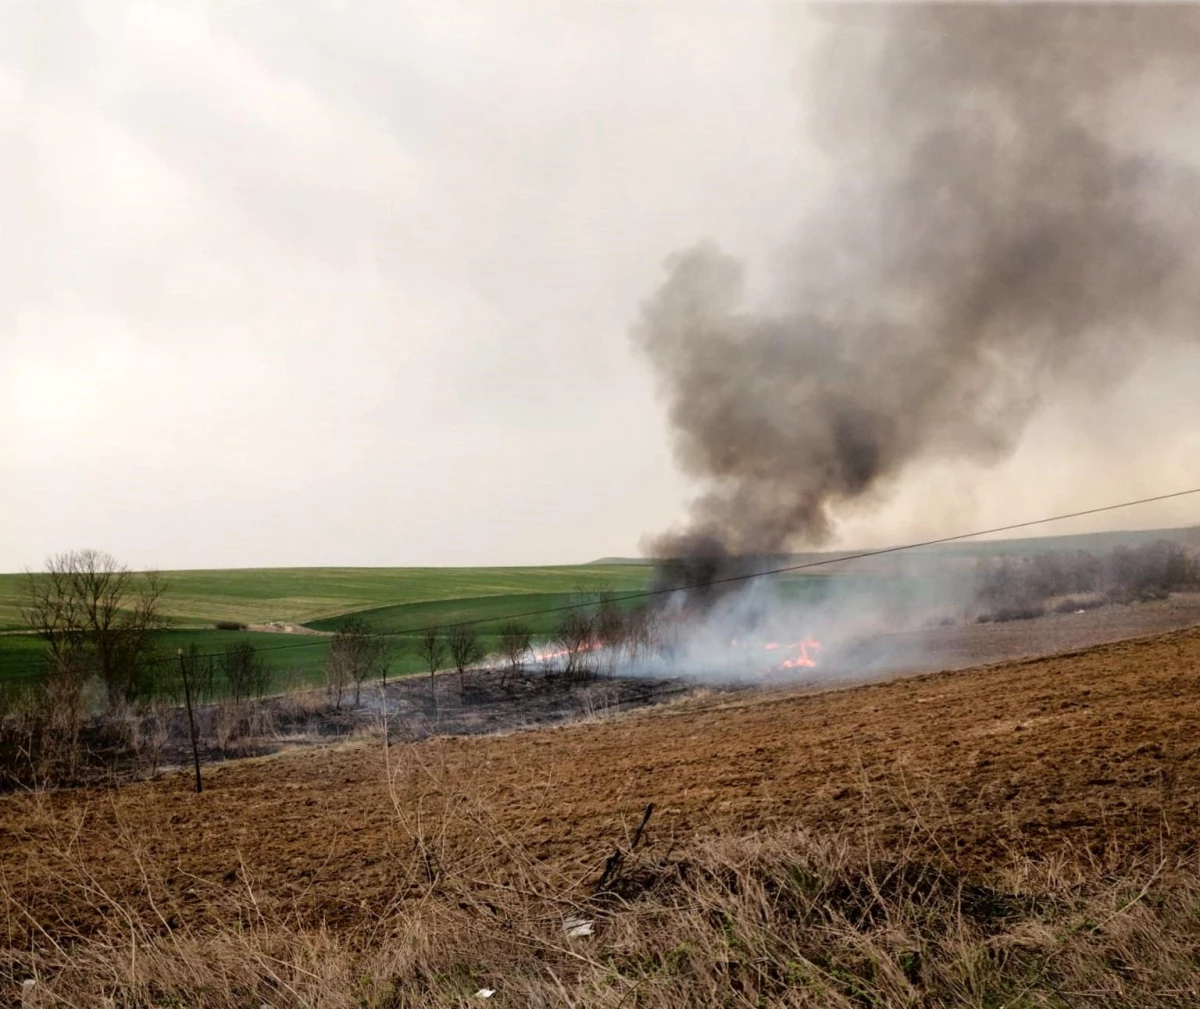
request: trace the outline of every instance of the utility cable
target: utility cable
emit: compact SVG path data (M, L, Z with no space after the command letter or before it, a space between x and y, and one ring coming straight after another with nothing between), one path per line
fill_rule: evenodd
M810 570L831 565L872 558L988 536L1200 494L1200 486L1183 490L979 530L887 547L831 556L795 564L678 585L610 596L611 603L621 603L749 581L754 579ZM595 605L591 601L572 603L476 619L372 633L371 637L381 638L417 635L435 629L444 631L463 626L475 626L501 620L508 621L566 612ZM318 642L309 640L257 648L259 654L313 646ZM196 658L218 657L221 653L201 653Z

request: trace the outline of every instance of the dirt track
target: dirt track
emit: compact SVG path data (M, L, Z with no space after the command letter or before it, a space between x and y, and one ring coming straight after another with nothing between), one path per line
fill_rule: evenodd
M813 694L762 693L688 702L605 722L491 737L434 739L414 746L368 743L282 754L209 769L204 795L189 793L187 777L175 776L111 791L0 798L0 881L52 932L57 915L74 924L100 924L114 900L139 901L148 874L169 897L163 915L198 915L208 892L252 879L259 898L275 907L345 925L404 894L412 881L402 876L419 832L438 859L478 860L480 873L503 879L506 845L520 844L573 880L588 880L650 802L656 803L649 842L661 851L675 839L713 830L748 832L777 823L820 831L860 831L878 845L924 848L967 869L982 867L1007 846L1044 854L1064 845L1088 844L1098 851L1130 839L1167 835L1171 844L1196 841L1200 772L1200 627L1059 656ZM23 941L29 922L9 920L9 940ZM80 865L90 874L90 895L68 880L81 879ZM391 763L395 803L386 782Z

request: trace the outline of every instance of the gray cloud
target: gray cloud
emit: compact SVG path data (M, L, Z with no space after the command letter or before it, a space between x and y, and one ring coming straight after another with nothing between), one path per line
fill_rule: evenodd
M15 569L71 544L96 543L138 564L553 562L634 550L644 523L666 520L681 498L647 380L625 345L627 322L662 251L713 228L745 252L773 243L774 209L758 205L765 190L785 198L795 153L779 141L782 120L795 111L788 83L795 57L769 16L588 6L417 4L270 3L236 7L128 3L56 5L17 1L0 11L0 212L6 236L0 266L0 569ZM746 151L756 151L757 177L741 178Z
M625 335L667 252L708 236L744 263L752 300L769 264L793 254L797 221L814 221L863 175L831 155L826 128L805 120L829 95L805 80L822 27L809 11L716 5L269 2L247 5L11 1L0 6L0 430L0 570L38 564L48 552L91 543L139 565L537 563L633 552L643 531L668 525L689 491L674 466L652 379ZM889 535L911 529L910 486L898 481L893 512L875 514L855 535ZM1184 470L1198 451L1162 404L1146 423L1172 419L1161 457ZM1143 460L1131 442L1113 467L1127 477ZM1155 113L1143 127L1158 138L1178 113ZM1035 439L1039 447L1067 437L1068 424ZM877 240L864 205L859 241ZM865 120L859 148L875 143Z

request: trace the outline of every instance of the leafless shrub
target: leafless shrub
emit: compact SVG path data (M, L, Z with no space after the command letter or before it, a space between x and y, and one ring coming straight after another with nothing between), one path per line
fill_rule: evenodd
M271 706L260 704L253 704L247 716L246 735L252 739L259 739L277 736L277 724L275 711Z
M326 703L317 692L295 687L284 693L272 703L270 715L264 717L264 724L270 727L264 730L273 735L281 733L294 737L303 737L311 733L315 724L319 722L326 712Z
M326 664L326 693L335 710L340 710L344 694L350 684L350 666L344 656L336 655L332 650Z
M42 730L45 734L43 747L68 780L74 778L80 762L80 733L87 719L87 670L78 663L78 654L72 650L61 652L51 652L49 666L42 684L40 703L43 716Z
M590 723L604 721L612 717L616 710L620 692L610 683L606 684L590 684L584 688L580 696L581 722Z
M532 635L528 624L516 621L510 621L505 623L499 628L501 653L506 661L509 673L515 676L521 672L523 664L531 651L532 643Z
M451 626L447 635L447 644L450 656L459 677L460 692L463 688L465 669L482 659L484 652L477 627L474 623L460 622Z
M82 734L88 723L88 711L91 700L88 678L66 664L60 658L51 664L40 685L4 685L0 690L0 786L50 787L80 781L85 762Z
M435 688L435 675L437 670L445 660L446 650L446 643L438 624L431 624L422 631L418 640L418 652L429 670L431 690Z
M649 656L654 649L656 638L656 629L657 611L643 603L633 607L626 613L625 656L632 665Z
M149 702L142 711L139 729L139 751L149 774L153 777L157 773L164 749L170 737L175 709L175 705L163 698L157 697Z
M34 691L26 687L9 684L0 684L0 785L9 786L45 782L47 769L43 752L46 737L42 723L43 719Z
M241 712L237 704L232 701L219 701L212 709L212 739L220 750L228 750L233 741L239 737L239 723L241 719Z
M1094 607L1105 602L1134 602L1166 598L1172 591L1200 590L1200 562L1181 544L1163 540L1134 547L1118 547L1105 556L1082 551L1044 554L1026 558L1000 558L984 562L977 570L977 599L982 611L978 618L981 622L1026 619L1051 611L1066 612Z
M554 643L562 653L564 675L586 679L591 674L594 656L591 654L597 646L594 616L582 607L577 607L567 611L557 626L554 637Z
M372 633L365 621L357 617L352 617L343 622L332 639L327 667L327 681L330 695L334 700L336 710L340 710L343 694L350 683L354 684L354 703L357 708L361 700L361 685L365 680L385 675L388 658L386 639Z
M295 723L299 705L280 703L277 712L272 704L260 702L253 699L239 703L228 697L207 706L201 716L205 729L202 734L208 737L216 748L226 753L241 754L249 752L257 741L276 736L278 716ZM318 716L323 705L310 706L305 710L309 715Z
M623 648L629 632L629 627L626 613L620 608L613 593L606 592L600 594L595 620L595 637L603 647L616 651Z
M354 631L343 626L336 632L331 645L326 665L326 682L327 694L333 703L335 710L340 710L344 693L353 679L356 658L354 646Z
M225 684L229 699L239 706L252 697L262 698L270 688L270 672L254 645L248 642L238 642L227 646L218 660L220 674Z

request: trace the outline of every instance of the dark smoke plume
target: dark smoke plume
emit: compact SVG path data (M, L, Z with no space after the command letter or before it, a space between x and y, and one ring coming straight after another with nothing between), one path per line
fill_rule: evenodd
M993 462L1010 454L1039 404L1073 390L1100 395L1156 351L1200 335L1200 290L1195 276L1200 182L1168 144L1196 134L1200 71L1200 8L1184 6L939 5L854 7L827 11L830 39L814 75L817 110L809 127L838 166L840 185L831 206L807 222L786 255L780 290L765 310L746 306L742 265L707 243L673 256L664 285L648 302L634 338L654 367L669 408L679 463L707 486L685 527L653 541L658 556L703 558L697 571L722 571L721 557L774 553L827 540L841 506L879 494L916 459L938 458Z

